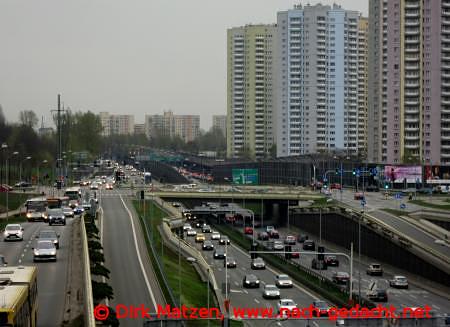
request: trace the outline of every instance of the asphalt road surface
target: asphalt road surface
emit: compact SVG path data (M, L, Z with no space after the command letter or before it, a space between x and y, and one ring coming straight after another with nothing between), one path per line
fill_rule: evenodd
M118 305L133 306L137 307L143 304L146 307L150 308L151 312L155 312L155 304L165 304L165 303L154 274L151 265L143 239L143 234L138 220L134 212L132 205L122 198L115 190L107 191L102 191L100 202L103 209L103 243L105 258L105 266L111 271L110 282L114 292L114 298L109 304L114 308ZM120 326L134 326L142 324L143 320L138 318L128 318L126 319L120 319Z
M50 226L43 222L23 223L24 231L24 241L6 242L0 241L0 254L4 255L9 266L22 265L26 266L31 265L37 266L38 272L38 326L47 327L60 326L63 318L67 280L69 257L69 247L71 243L71 237L72 219L80 219L78 218L67 218L67 226ZM35 238L42 229L54 229L60 236L60 247L57 251L57 262L33 262L33 252L32 247L34 247L36 240Z

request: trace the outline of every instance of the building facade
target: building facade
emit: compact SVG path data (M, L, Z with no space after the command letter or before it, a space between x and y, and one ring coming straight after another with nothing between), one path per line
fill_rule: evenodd
M227 116L225 115L213 115L212 121L213 119L212 126L214 128L216 128L222 131L223 134L226 138L227 132L226 134L227 120Z
M145 115L145 133L149 139L150 138L158 136L169 137L180 136L184 142L190 142L194 140L199 136L200 130L200 115L174 115L172 111L163 112L163 115Z
M100 112L99 117L100 115L101 124L103 129L102 134L103 136L118 135L129 135L134 133L134 115L124 115L110 114L107 112Z
M134 127L134 134L138 135L145 134L145 124L135 124Z
M364 144L365 131L360 131L365 127L363 103L367 74L361 76L361 71L367 70L364 24L360 23L361 19L360 12L345 10L338 5L328 6L318 4L313 6L309 5L303 6L299 5L290 10L278 12L277 18L276 77L275 85L276 105L276 134L277 156L281 157L321 152L346 151L348 155L358 155Z
M227 36L227 157L231 158L243 156L254 158L262 158L268 156L274 141L273 118L272 114L273 106L273 69L274 41L276 34L276 25L247 25L247 26L228 29Z
M450 165L450 0L369 0L369 77L369 160L391 164L408 163L415 163L439 165Z

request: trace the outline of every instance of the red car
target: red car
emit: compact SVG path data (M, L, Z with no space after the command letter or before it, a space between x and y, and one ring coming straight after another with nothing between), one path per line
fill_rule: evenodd
M330 188L333 189L335 189L340 190L341 188L341 184L339 183L334 183L332 184L331 184Z
M298 248L292 248L292 250L290 250L294 253L291 253L291 258L295 259L300 258L300 249ZM297 251L299 252L296 252Z
M0 192L10 192L14 189L10 186L5 184L1 184L3 185L0 185Z
M244 234L251 235L253 234L253 228L251 227L245 227L244 230Z
M325 315L323 316L328 316L329 314L330 307L325 301L317 300L313 302L313 307L314 307L313 311L313 315L314 315L318 317Z

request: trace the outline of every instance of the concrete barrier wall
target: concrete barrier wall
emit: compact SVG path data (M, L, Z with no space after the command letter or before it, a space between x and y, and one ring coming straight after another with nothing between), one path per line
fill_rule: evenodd
M95 323L94 312L92 286L90 267L90 263L87 237L84 220L84 217L81 217L81 221L80 225L81 227L82 249L82 258L84 267L83 272L83 279L85 284L84 293L84 326L90 327L94 327Z

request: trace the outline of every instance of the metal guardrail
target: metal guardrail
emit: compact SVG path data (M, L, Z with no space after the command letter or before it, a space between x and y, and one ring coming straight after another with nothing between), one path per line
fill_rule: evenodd
M85 284L84 301L84 326L91 327L95 327L94 308L91 275L90 266L90 262L87 237L84 219L84 215L81 218L81 227L82 249L82 258L84 266L83 273L84 280Z
M183 240L173 234L169 226L163 222L161 230L163 231L162 236L164 236L166 240L171 242L175 246L180 246L181 249L191 257L195 258L200 267L208 278L211 285L216 295L220 308L222 312L226 312L226 310L221 292L219 288L213 272L213 270L203 257L199 252L199 251Z

